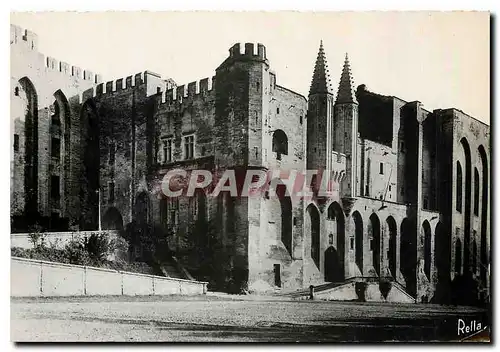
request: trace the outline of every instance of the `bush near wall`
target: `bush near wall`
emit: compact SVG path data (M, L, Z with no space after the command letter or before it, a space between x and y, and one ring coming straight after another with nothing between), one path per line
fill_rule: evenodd
M48 245L45 243L43 233L34 233L30 235L30 240L33 244L33 248L28 249L16 247L11 248L11 256L16 257L62 263L88 266L147 274L154 274L154 270L147 264L142 262L128 263L121 258L111 261L106 258L117 249L127 244L119 240L110 240L107 233L97 233L78 239L72 240L68 243L61 250L55 242Z

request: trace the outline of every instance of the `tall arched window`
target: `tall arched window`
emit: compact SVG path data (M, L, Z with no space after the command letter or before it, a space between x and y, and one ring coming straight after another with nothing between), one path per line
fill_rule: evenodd
M279 129L273 133L272 146L272 152L276 152L276 156L277 160L281 160L281 155L288 155L288 140L287 136L284 131L283 131Z
M462 177L462 169L461 165L459 161L457 161L456 170L457 175L456 188L456 210L460 212L462 212L462 190L463 186Z
M475 168L474 171L474 213L475 215L479 215L479 173L477 168Z

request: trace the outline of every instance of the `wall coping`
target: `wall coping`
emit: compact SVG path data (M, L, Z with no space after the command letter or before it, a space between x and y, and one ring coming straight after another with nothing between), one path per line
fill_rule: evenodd
M158 276L154 275L138 273L133 272L116 270L89 266L85 266L72 264L55 262L40 260L17 257L10 257L14 261L25 262L42 265L43 264L56 267L58 266L63 267L69 267L86 270L87 269L106 272L124 274L134 276L146 277L162 281L176 281L189 283L202 284L208 284L208 282L175 278Z
M43 236L56 236L54 235L63 236L68 236L82 235L99 233L99 230L94 230L92 231L76 231L54 232L40 232L39 234ZM32 232L28 233L11 233L11 236L16 237L28 236L32 234ZM100 230L101 233L105 232L111 234L118 234L118 230Z

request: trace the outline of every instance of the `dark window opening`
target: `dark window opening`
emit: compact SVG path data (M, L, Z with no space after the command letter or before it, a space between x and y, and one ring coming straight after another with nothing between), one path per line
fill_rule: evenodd
M293 219L293 225L296 226L298 225L298 219L299 218L295 217Z
M351 237L350 240L350 249L353 250L354 248L355 239Z
M288 140L287 136L284 131L277 129L273 134L272 147L272 151L277 153L276 154L277 160L281 160L281 155L288 155Z
M303 116L301 115L299 119L300 120L300 124L303 124Z
M19 96L19 87L15 87L15 88L14 92L15 96Z
M280 110L278 106L277 108L277 114L281 113L280 112Z
M280 287L281 287L281 275L280 264L274 264L274 272L275 286Z
M19 136L18 134L14 134L14 142L13 146L14 148L14 152L18 152L19 150Z
M60 198L60 180L59 176L53 175L51 177L51 186L50 191L52 200L58 201Z
M52 138L51 141L51 157L58 160L60 156L60 139L56 138Z
M333 234L329 234L329 245L333 245Z
M373 250L374 248L374 239L372 238L370 238L369 242L370 250Z
M53 112L51 116L51 124L55 126L59 126L61 125L60 116L60 112L59 103L56 101L54 101L53 106L54 111Z
M474 215L478 216L479 214L479 173L477 169L478 168L475 168L474 173Z
M365 185L365 196L369 196L369 185Z
M384 174L384 164L382 163L380 163L380 169L379 173L382 174Z
M257 81L256 84L256 90L259 91L260 89L260 82Z
M463 185L462 176L462 169L460 164L461 163L457 161L456 168L457 175L456 188L456 210L460 212L462 212L462 189Z

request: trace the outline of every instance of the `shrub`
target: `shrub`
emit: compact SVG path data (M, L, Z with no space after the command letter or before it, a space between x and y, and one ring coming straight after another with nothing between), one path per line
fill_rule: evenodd
M109 238L109 234L102 232L104 233L92 233L90 236L83 239L83 247L89 258L95 265L103 264L107 259L108 255L112 253L114 249L112 241Z
M63 257L71 264L83 265L87 265L91 264L91 260L89 255L84 246L84 242L76 240L72 240L65 245L63 252Z

